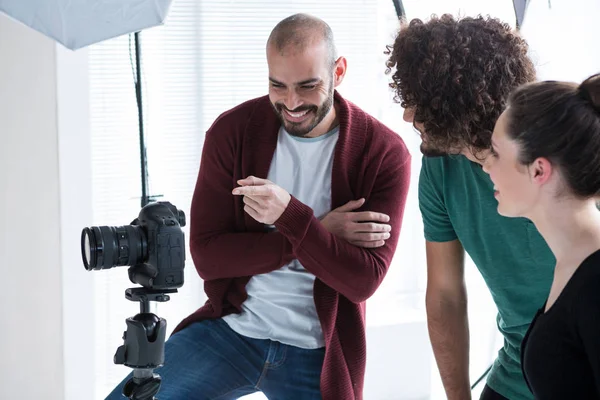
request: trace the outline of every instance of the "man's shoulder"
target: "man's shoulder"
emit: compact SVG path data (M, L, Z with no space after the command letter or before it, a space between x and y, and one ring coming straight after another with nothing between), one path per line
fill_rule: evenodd
M394 152L396 157L400 156L407 160L411 157L407 145L400 135L382 122L355 104L347 100L343 100L346 102L352 122L350 123L363 123L366 134L366 140L372 148L380 147L381 149Z
M470 161L463 156L457 155L447 155L445 156L439 156L435 157L425 156L422 157L422 169L431 179L441 180L454 179L457 177L464 177L466 173L471 173L474 167Z
M246 125L250 118L256 114L254 113L262 113L269 110L270 106L268 96L263 96L248 100L220 114L212 124L211 129L217 126L229 126L229 127Z
M460 169L464 168L464 163L463 156L446 155L442 156L422 156L422 162L423 166L430 168L439 169L450 169L448 168Z
M390 128L378 119L352 102L348 101L349 107L354 118L358 116L366 121L369 129L375 140L379 140L384 142L389 141L396 145L401 145L405 147L405 143L398 133Z
M401 148L405 151L408 151L407 147L405 142L399 134L390 128L382 122L374 117L367 113L366 114L371 123L373 135L374 139L382 142L383 143L387 143L394 147Z
M462 155L447 155L438 157L422 156L421 170L419 176L419 191L433 191L444 197L448 201L452 201L456 202L458 207L462 207L466 205L464 199L473 197L492 190L492 186L491 182L479 165L472 162Z

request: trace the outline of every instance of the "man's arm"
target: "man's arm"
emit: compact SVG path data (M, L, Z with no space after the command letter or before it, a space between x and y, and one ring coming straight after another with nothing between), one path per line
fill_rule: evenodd
M426 242L427 268L427 278L426 305L429 334L437 364L448 400L463 400L471 398L469 378L469 333L467 311L467 298L464 280L464 251L461 243L457 240L446 242Z
M427 268L428 281L426 295L427 316L430 338L435 356L448 399L470 399L469 370L469 335L467 313L467 299L464 281L464 250L454 229L446 201L446 195L455 188L444 185L447 171L452 169L449 159L423 157L419 180L419 207L422 215L426 242Z
M234 135L229 133L233 128L220 117L207 132L203 149L200 169L191 205L190 220L190 248L193 261L201 278L207 280L255 275L270 272L279 268L294 259L291 243L279 232L236 232L236 220L234 198L230 192L235 185L233 174L235 151Z
M381 247L373 248L357 247L329 232L323 224L313 214L312 210L293 197L279 219L275 222L275 226L291 242L295 256L306 269L332 288L339 292L351 301L358 303L366 300L375 292L386 274L394 254L398 240L410 181L410 157L408 154L401 164L393 155L383 161L371 194L365 203L363 209L388 215L391 228L390 236Z

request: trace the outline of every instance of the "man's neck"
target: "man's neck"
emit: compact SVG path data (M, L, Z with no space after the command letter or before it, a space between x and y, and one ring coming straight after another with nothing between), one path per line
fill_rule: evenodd
M471 149L465 148L459 153L471 161L478 164L483 165L488 155L489 151L484 151L478 152L477 156L474 155Z
M338 106L335 102L327 116L308 134L304 137L313 138L318 137L323 135L329 132L333 129L339 125L339 121L337 117L337 108Z

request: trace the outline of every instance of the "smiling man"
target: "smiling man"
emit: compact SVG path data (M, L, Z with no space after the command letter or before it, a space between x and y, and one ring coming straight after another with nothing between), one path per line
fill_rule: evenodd
M282 20L272 31L266 46L270 95L250 100L222 114L207 132L199 174L191 208L190 246L194 263L205 284L208 302L176 328L176 332L166 343L165 366L157 371L164 380L158 397L168 399L233 399L261 390L270 400L362 399L366 356L365 333L365 301L375 292L386 274L398 241L410 177L410 155L400 137L336 92L346 73L346 58L337 56L331 28L321 20L301 13ZM118 398L120 387L109 398Z

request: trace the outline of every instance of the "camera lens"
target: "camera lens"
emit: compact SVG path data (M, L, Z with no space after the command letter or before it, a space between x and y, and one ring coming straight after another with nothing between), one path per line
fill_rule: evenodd
M101 226L84 228L81 237L81 247L83 263L86 270L97 270L108 269L118 266L131 266L144 262L147 258L147 239L145 233L141 227L133 225L117 226Z
M82 253L84 266L86 270L90 270L95 268L96 262L95 256L96 254L95 249L95 245L89 242L94 239L90 235L91 232L89 228L85 228L82 233ZM92 255L92 249L94 249L94 253ZM92 256L94 257L92 260Z

